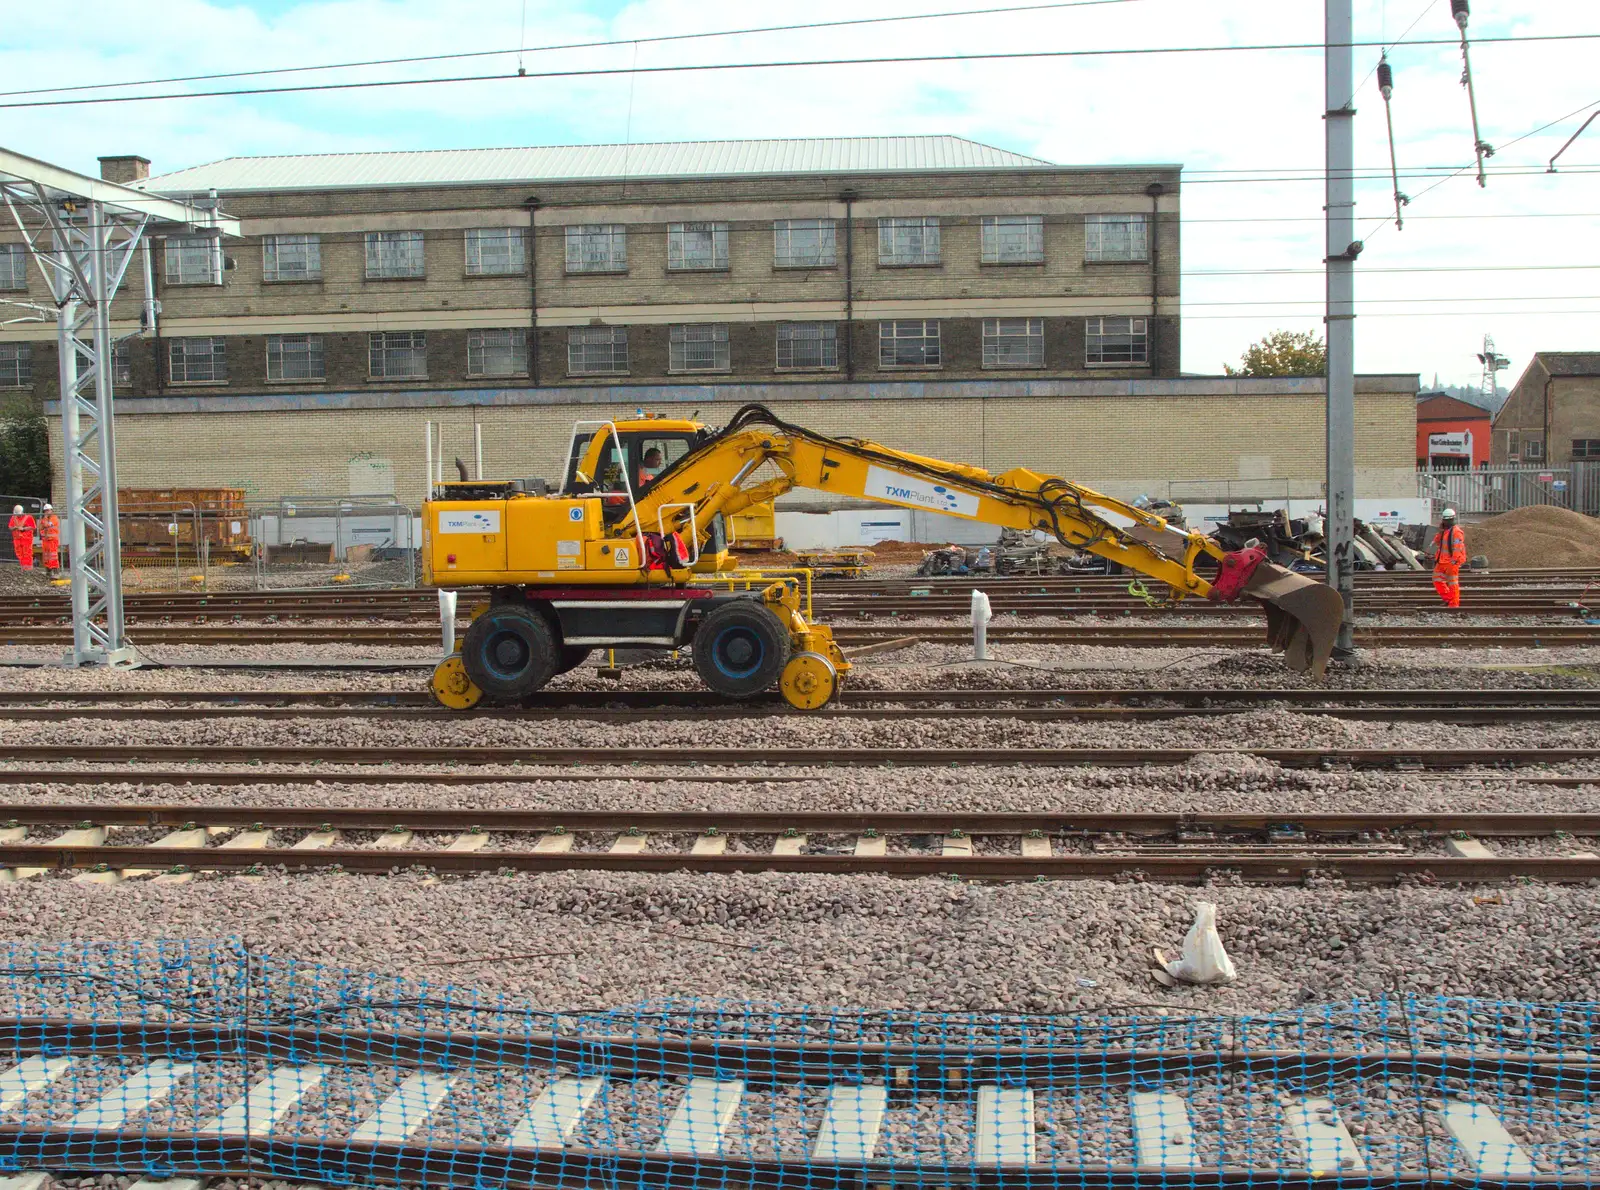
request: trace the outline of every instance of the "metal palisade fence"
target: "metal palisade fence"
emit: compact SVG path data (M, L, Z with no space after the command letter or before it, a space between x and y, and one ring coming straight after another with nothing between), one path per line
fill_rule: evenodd
M1463 513L1494 514L1532 505L1546 505L1565 508L1591 515L1600 515L1600 462L1575 461L1567 465L1550 467L1525 465L1466 470L1417 471L1418 495L1433 500L1436 508L1450 506Z
M739 1002L662 1001L620 1008L552 1011L450 985L328 968L223 943L10 945L0 992L0 1162L9 1171L140 1174L157 1179L232 1174L356 1185L643 1187L1092 1186L1593 1186L1600 1182L1600 1067L1593 1055L1596 1005L1399 996L1243 1016L1147 1007L1059 1016L785 1007Z

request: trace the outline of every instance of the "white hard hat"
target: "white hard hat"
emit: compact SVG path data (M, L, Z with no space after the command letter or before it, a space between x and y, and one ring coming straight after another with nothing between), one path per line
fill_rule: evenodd
M23 505L18 504L13 507L13 515L19 515L24 512Z
M1442 519L1456 519L1456 511L1452 508L1446 506L1441 515Z
M42 509L45 511L49 511L53 510L53 505L47 502L43 504Z

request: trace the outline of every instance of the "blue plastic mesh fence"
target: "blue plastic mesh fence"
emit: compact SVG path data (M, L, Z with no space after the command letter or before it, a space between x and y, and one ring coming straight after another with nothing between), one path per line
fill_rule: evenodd
M1162 1185L1596 1184L1600 1147L1594 1004L1520 1004L1449 998L1392 998L1254 1015L1203 1014L1151 1005L1077 1016L889 1012L670 1001L605 1011L549 1012L447 984L332 969L222 944L169 942L6 949L0 998L0 1164L13 1176L39 1170L213 1176L243 1173L336 1185L850 1187L906 1184L1012 1186Z

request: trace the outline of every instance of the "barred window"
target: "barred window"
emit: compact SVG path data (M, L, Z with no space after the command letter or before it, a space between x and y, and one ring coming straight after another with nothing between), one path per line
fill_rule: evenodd
M32 384L32 345L28 343L0 344L0 388L24 387Z
M837 324L832 322L778 322L777 327L776 350L776 368L781 369L832 369L838 367L838 349Z
M1109 214L1085 216L1085 259L1089 261L1144 261L1148 259L1147 217L1143 214Z
M465 233L465 270L468 275L511 275L526 272L525 229L518 227L467 229Z
M1575 459L1600 459L1600 439L1573 439L1571 457Z
M1147 363L1147 320L1143 318L1117 317L1104 317L1086 319L1086 365L1093 366L1143 365Z
M1035 263L1044 261L1043 215L1002 215L998 216L984 216L981 221L981 262L986 263Z
M986 368L1038 368L1044 366L1044 341L1043 318L1000 318L983 320L983 350L982 365Z
M118 385L128 385L132 383L131 340L124 339L115 343L113 349L113 384Z
M779 268L830 267L836 265L836 225L833 219L794 219L774 221L774 265Z
M627 327L601 327L572 328L568 333L568 372L572 375L602 375L625 374L629 368Z
M269 335L266 339L267 365L267 380L272 381L320 381L326 378L323 336L312 334L291 334L287 335Z
M940 324L938 320L897 320L880 322L880 366L885 368L900 367L932 367L941 365Z
M19 290L27 288L27 272L28 254L24 244L0 244L0 290Z
M729 266L729 224L725 222L695 222L668 224L668 259L667 266L669 270L726 270Z
M228 380L228 371L225 339L220 337L190 337L169 340L169 375L172 383L196 383L225 384Z
M427 375L426 333L418 331L390 331L369 333L369 375L376 379L425 379Z
M730 367L730 350L727 324L674 324L669 329L669 370L673 372L703 372L728 371Z
M174 236L167 238L165 246L165 270L167 283L173 285L221 285L223 264L220 239L212 236Z
M320 236L314 234L269 235L263 238L263 280L269 282L314 280L321 279Z
M526 330L522 328L505 328L469 332L467 344L469 376L512 376L526 374L529 369Z
M419 278L425 276L424 235L421 231L386 231L365 233L366 277L376 279L401 278Z
M906 266L937 265L941 262L940 221L937 216L903 218L880 218L878 222L879 244L879 264L886 266Z
M620 224L569 225L565 230L565 272L570 273L627 272L626 227Z

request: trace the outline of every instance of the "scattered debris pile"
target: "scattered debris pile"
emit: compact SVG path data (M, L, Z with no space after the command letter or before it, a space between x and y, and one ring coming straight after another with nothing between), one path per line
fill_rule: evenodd
M1253 539L1266 549L1270 560L1288 568L1305 571L1322 571L1325 567L1325 521L1320 515L1292 519L1286 510L1265 510L1231 511L1227 520L1214 527L1213 535L1226 550L1239 550ZM1417 551L1407 544L1399 531L1355 519L1356 570L1422 570L1428 567Z

